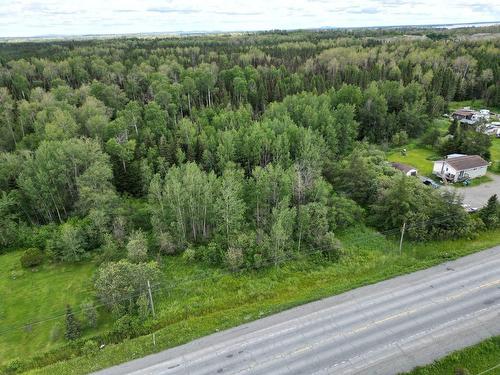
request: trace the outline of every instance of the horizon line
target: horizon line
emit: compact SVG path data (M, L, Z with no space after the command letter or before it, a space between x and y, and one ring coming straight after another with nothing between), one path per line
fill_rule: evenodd
M491 26L500 25L500 20L494 21L462 22L441 23L419 24L378 25L368 26L326 26L306 28L290 28L282 29L278 28L272 29L248 30L230 30L226 31L218 30L203 30L197 31L193 30L187 31L158 31L125 33L73 34L43 34L28 36L16 36L4 37L0 36L0 42L18 41L26 41L32 39L61 41L59 40L68 40L100 38L112 39L113 38L141 36L163 36L176 37L241 33L247 33L251 34L269 32L290 31L288 32L301 31L345 30L354 29L377 29L430 28L434 28L450 26L476 27L476 25L487 25Z

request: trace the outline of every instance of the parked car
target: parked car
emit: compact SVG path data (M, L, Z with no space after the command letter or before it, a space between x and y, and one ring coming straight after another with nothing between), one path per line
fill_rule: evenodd
M426 185L436 189L441 187L441 185L440 185L430 178L426 177L421 177L421 179L422 183Z
M468 204L462 204L462 206L466 212L471 213L475 212L479 209L478 208L474 207L472 207Z

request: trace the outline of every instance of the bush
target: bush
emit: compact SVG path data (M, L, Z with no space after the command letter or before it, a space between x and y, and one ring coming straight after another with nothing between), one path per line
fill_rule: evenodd
M80 304L80 308L82 312L83 316L83 320L85 327L90 328L94 328L97 326L98 314L97 310L93 302L91 301L85 301Z
M122 260L116 263L107 263L102 265L98 270L95 279L95 287L97 295L101 302L105 304L108 309L119 316L126 313L135 313L135 303L140 294L147 292L147 281L154 285L161 279L161 273L156 262L144 263L135 264L125 260Z
M51 342L55 342L59 340L63 335L63 327L61 323L60 322L56 322L53 326L50 333L50 340Z
M137 263L146 261L148 257L148 243L146 237L142 231L139 230L132 233L126 246L127 252L127 258L131 261Z
M236 271L242 267L244 263L244 255L242 249L237 247L230 247L227 251L225 259L228 267L232 272Z
M21 257L20 259L21 265L23 268L31 268L40 265L43 261L43 253L37 248L28 248Z
M319 242L318 247L322 249L322 254L329 260L334 261L338 261L342 253L342 247L340 242L335 236L332 232L327 232L321 239L320 244Z
M104 242L100 248L101 252L99 256L99 261L102 262L117 261L123 256L124 252L121 250L111 234L108 233L104 235Z
M54 233L53 237L47 241L46 249L48 254L49 255L60 261L67 262L78 262L89 256L85 251L85 241L82 230L80 226L80 223L68 221L60 226L58 232Z
M190 262L194 261L196 257L196 253L194 249L191 247L190 247L186 249L183 254L182 257L185 261Z
M113 332L123 338L130 338L135 336L140 332L141 326L140 322L137 317L126 314L121 317L114 322L113 327Z
M98 350L98 345L95 341L91 340L89 340L85 342L82 348L82 354L86 356L90 356L96 354Z
M23 364L23 363L20 359L16 358L7 363L5 367L5 373L16 373L22 370Z
M391 142L393 146L402 146L408 143L408 136L407 132L403 130L403 131L398 132L393 135Z

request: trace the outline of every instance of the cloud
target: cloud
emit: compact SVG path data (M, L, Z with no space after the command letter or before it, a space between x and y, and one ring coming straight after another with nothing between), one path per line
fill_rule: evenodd
M233 11L235 12L229 11L213 11L214 14L222 15L235 16L255 16L262 15L265 13L261 12L243 12Z
M219 0L93 0L78 1L57 0L0 0L0 37L13 36L27 36L53 34L66 35L91 34L145 33L150 32L165 33L183 31L219 31L311 28L328 27L383 26L411 24L434 24L489 21L500 19L500 3L489 0L473 0L469 3L464 0L296 0Z
M172 8L162 7L159 7L155 8L148 8L147 10L148 12L159 13L175 13L188 14L199 13L200 11L201 10L189 9L182 9Z
M358 14L376 14L381 12L381 9L377 9L377 8L372 7L370 8L354 9L350 9L346 11L347 13Z

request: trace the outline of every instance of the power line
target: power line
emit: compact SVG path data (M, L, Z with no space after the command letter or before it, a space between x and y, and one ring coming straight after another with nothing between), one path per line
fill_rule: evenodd
M238 267L235 271L231 272L223 270L219 278L223 276L232 275L245 271L257 270L269 265L280 264L288 260L292 260L302 256L308 256L321 253L332 248L328 246L317 248L311 251L292 252L281 257L265 261L258 267ZM164 290L172 290L184 285L188 285L196 281L214 279L216 275L205 272L198 277L186 279L182 281L167 285L161 286L164 283L157 283L153 285L161 287L151 288L152 292ZM0 331L0 335L19 329L32 326L37 325L63 317L66 313L60 313L50 317L31 322L25 323ZM365 233L364 235L358 236L353 240L356 242L371 237L380 237L386 235L395 234L402 229L394 228L380 232ZM423 221L418 224L408 225L407 228L417 228L422 225L430 223L439 223L445 221L444 217L451 217L455 215L450 214L439 218L442 220L431 220ZM136 293L129 295L117 300L119 302L138 297L146 291L141 290ZM93 305L97 308L106 306L105 303ZM74 310L74 313L83 311L82 308Z
M500 363L498 363L498 364L481 372L475 375L482 375L487 373L495 369L500 367Z
M317 248L311 251L292 252L281 257L265 261L258 267L241 267L232 272L224 271L224 275L229 274L233 275L246 270L257 270L263 268L268 265L280 264L288 260L291 260L300 256L308 256L321 253L325 250L331 249L329 247L325 247L321 248ZM176 283L157 288L151 289L155 292L167 289L175 289L182 285L188 285L196 281L212 279L216 276L205 272L199 277L187 279ZM61 313L51 317L32 322L24 323L10 329L0 331L0 335L13 330L26 327L40 324L65 316L65 313ZM354 241L359 241L365 238L372 237L379 237L385 235L394 234L398 232L401 228L394 228L381 232L366 233L364 236L357 236ZM127 296L117 301L125 301L135 297L139 297L144 292L142 290L137 293ZM428 220L430 221L421 222L420 225L429 223L430 222L441 222L442 220L437 221ZM96 308L106 306L106 304L103 303L95 305ZM83 309L78 309L73 312L78 312L83 311ZM411 227L418 227L419 225L415 224ZM158 283L154 285L162 285L162 283Z

